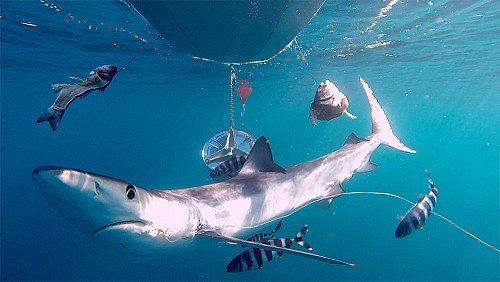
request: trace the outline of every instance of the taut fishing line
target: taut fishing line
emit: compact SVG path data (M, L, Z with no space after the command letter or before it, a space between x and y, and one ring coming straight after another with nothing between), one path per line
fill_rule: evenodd
M117 71L117 73L124 69L126 66L140 54L145 50L148 48L161 37L160 36L159 33L148 45L141 50L135 55L126 63Z

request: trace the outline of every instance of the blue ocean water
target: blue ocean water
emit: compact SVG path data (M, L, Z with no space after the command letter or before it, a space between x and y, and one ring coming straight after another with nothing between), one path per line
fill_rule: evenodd
M228 100L229 71L227 66L191 58L170 47L164 39L142 53L116 77L106 92L96 93L74 103L66 113L58 130L53 132L47 124L35 124L35 119L54 101L51 84L67 82L69 76L84 76L95 67L104 64L122 65L156 36L156 32L121 1L22 1L4 0L0 2L1 52L1 280L398 280L405 281L454 280L500 280L500 255L433 215L423 229L403 239L393 238L398 216L406 212L410 205L396 199L367 196L345 196L338 198L328 210L309 206L287 219L280 234L294 234L305 223L311 228L306 239L318 253L357 263L357 268L330 265L294 256L285 256L259 270L235 274L226 273L225 266L242 248L206 240L155 258L125 256L99 246L61 217L33 185L30 173L41 164L72 167L123 179L143 187L174 188L201 185L211 181L200 156L201 147L214 133L227 128L229 115ZM247 103L244 128L255 136L265 135L270 141L275 161L284 167L318 157L339 148L350 133L367 137L371 128L367 104L358 80L361 75L369 84L385 110L397 135L408 145L419 152L414 156L385 147L379 148L372 157L378 168L373 172L355 175L343 187L349 191L383 191L397 194L414 201L427 190L424 168L430 171L440 192L436 210L496 247L500 246L500 155L499 146L500 4L496 1L398 1L381 17L376 17L390 1L332 1L328 0L297 39L317 81L332 80L350 99L350 111L359 117L355 120L341 118L311 127L307 114L315 89L296 47L292 46L265 64L238 66L238 75L250 81L254 90Z

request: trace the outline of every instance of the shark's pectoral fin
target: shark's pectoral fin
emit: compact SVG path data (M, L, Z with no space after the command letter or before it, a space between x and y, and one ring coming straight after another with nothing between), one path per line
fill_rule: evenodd
M241 170L238 175L252 174L258 172L273 172L286 173L286 170L274 162L269 144L267 139L263 135L257 139L257 140L253 146Z
M344 265L355 266L354 264L331 258L315 254L297 250L264 244L261 243L248 241L241 239L228 236L222 235L214 231L206 231L198 234L222 240L232 243L236 243L248 246L271 251L275 251L279 253L286 253L304 257L321 261L331 264L339 264Z

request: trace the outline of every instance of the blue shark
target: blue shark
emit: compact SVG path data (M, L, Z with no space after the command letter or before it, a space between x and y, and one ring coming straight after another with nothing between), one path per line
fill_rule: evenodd
M188 244L195 238L204 236L232 243L302 256L334 264L355 265L346 262L310 253L238 239L243 233L286 217L303 208L312 204L328 206L333 199L344 192L341 185L355 173L373 170L376 166L370 162L370 156L382 144L407 153L417 153L401 142L395 135L384 112L367 83L359 78L369 103L372 123L372 132L367 138L360 138L352 133L340 149L316 159L285 168L278 165L273 161L270 145L265 137L258 138L239 174L234 178L217 183L181 189L147 189L128 182L97 174L75 169L45 166L36 168L32 175L33 181L51 205L73 224L104 246L125 249L133 255L164 254L176 247Z

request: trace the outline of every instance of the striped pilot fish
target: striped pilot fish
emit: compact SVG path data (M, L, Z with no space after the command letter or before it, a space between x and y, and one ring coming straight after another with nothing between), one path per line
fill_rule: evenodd
M431 177L430 173L426 171L429 189L428 193L425 195L421 195L418 201L404 216L397 227L395 231L395 237L400 238L405 237L414 231L422 228L425 222L430 216L435 205L437 200L438 192Z
M280 220L272 231L268 233L258 233L246 239L246 241L255 242L261 242L266 239L270 239L268 238L274 239L274 233L278 232L281 228L282 226L283 220ZM245 247L245 245L242 245L242 247Z
M275 258L281 257L283 253L275 251L260 249L262 248L253 247L244 251L233 258L226 268L227 272L231 272L233 273L247 271L245 270L260 269L263 265L263 264L271 261ZM313 250L311 246L302 239L308 231L307 225L305 224L293 239L287 238L283 238L271 239L265 238L259 243L286 248L291 248L294 242L309 250Z
M94 90L98 90L102 92L107 88L118 71L116 66L110 65L103 65L105 66L100 66L93 70L85 80L77 77L69 77L77 83L73 84L56 84L52 85L52 88L58 96L53 104L47 110L47 111L41 114L36 121L36 123L48 122L54 131L57 129L66 109L67 109L72 102L79 98L84 98Z
M216 180L226 180L234 177L238 174L246 160L246 156L243 155L239 156L233 155L227 160L219 164L215 169L211 171L210 176L212 179Z

